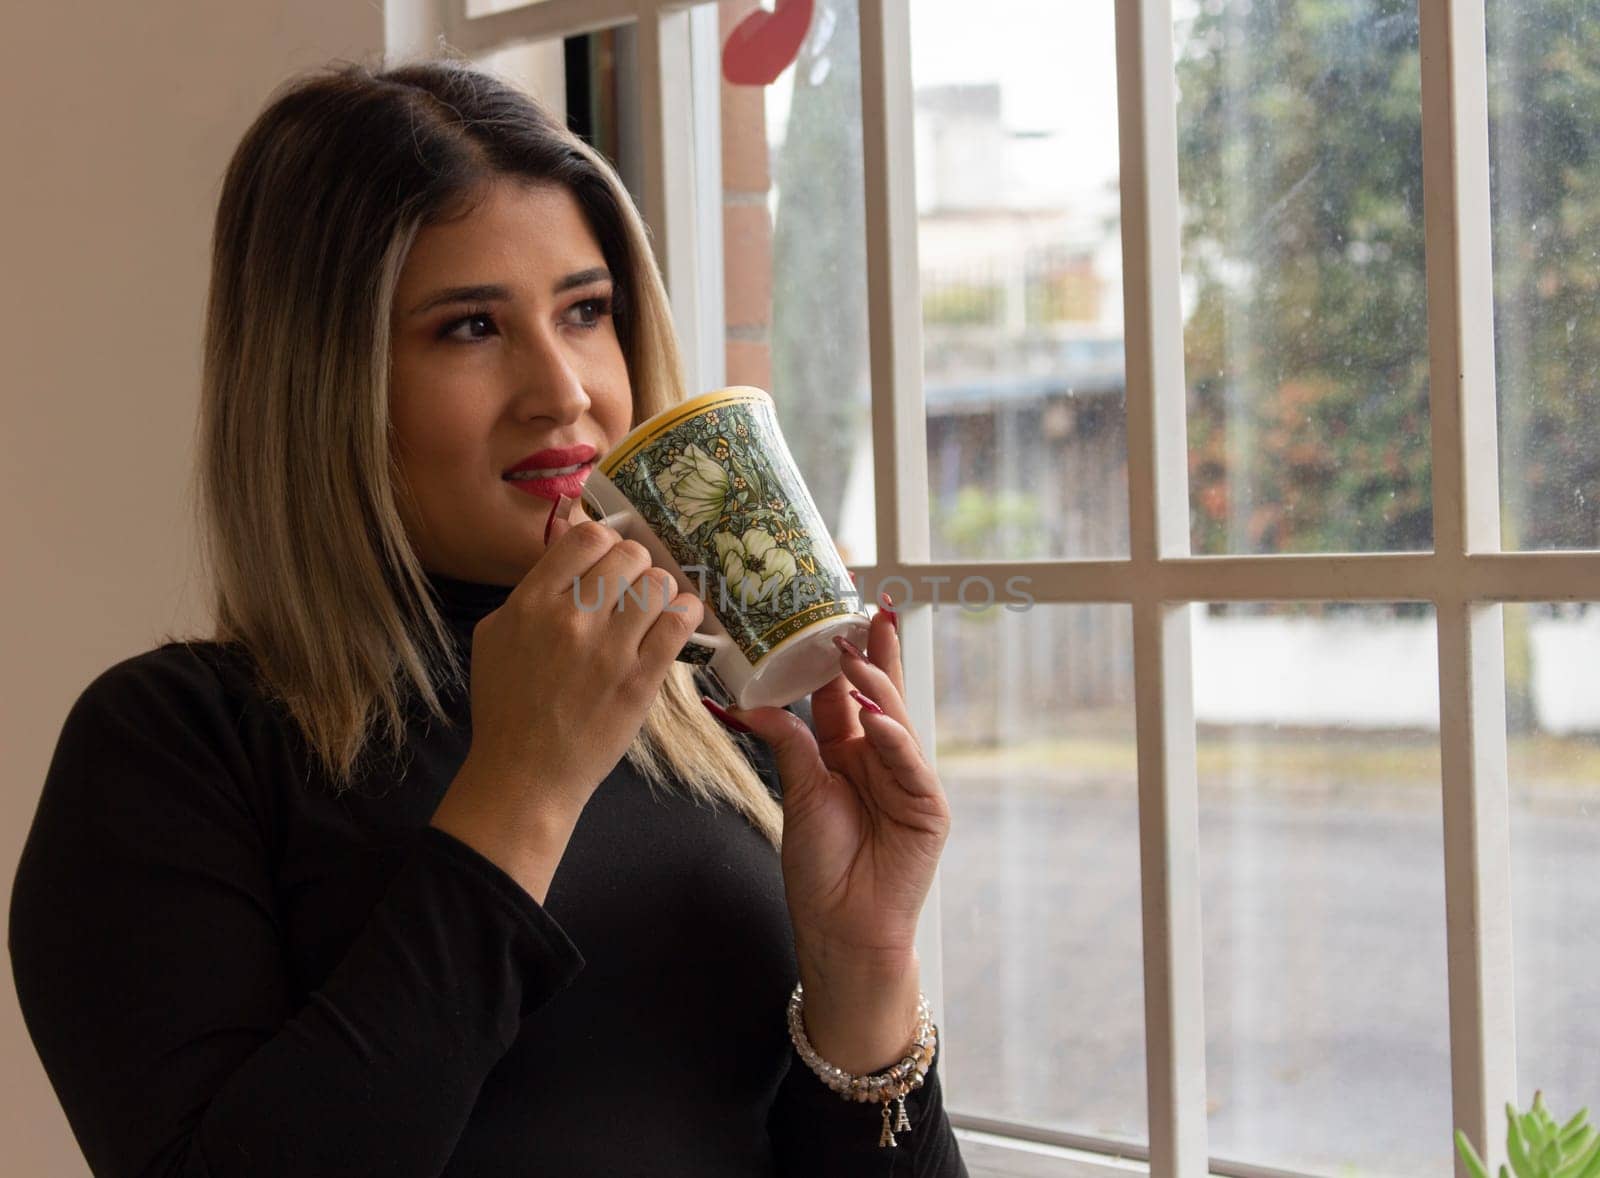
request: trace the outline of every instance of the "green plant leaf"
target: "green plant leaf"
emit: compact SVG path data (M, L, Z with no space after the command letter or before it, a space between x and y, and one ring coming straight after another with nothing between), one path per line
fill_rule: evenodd
M1573 1139L1581 1136L1586 1132L1593 1132L1592 1128L1586 1125L1588 1109L1584 1107L1565 1125L1558 1131L1558 1138L1564 1146L1570 1149Z
M1588 1163L1575 1178L1600 1178L1600 1149L1591 1155Z
M1455 1134L1456 1146L1472 1178L1488 1178L1487 1172L1484 1162L1477 1154L1464 1132L1458 1129Z
M1536 1113L1530 1112L1519 1116L1518 1122L1528 1149L1530 1159L1539 1159L1546 1142L1548 1131Z
M1505 1105L1508 1122L1507 1139L1507 1155L1514 1173L1520 1178L1538 1178L1531 1162L1528 1156L1517 1113L1511 1103Z
M1594 1178L1600 1170L1600 1135L1594 1135L1590 1141L1582 1146L1574 1146L1574 1156L1557 1168L1555 1178ZM1583 1132L1593 1134L1593 1130L1586 1127Z
M1537 1156L1538 1172L1546 1178L1553 1178L1557 1167L1562 1159L1561 1148L1555 1140L1547 1142Z
M1559 1139L1563 1154L1563 1159L1556 1169L1556 1178L1572 1178L1588 1163L1600 1148L1600 1137L1597 1137L1593 1128L1585 1125L1575 1132L1571 1140Z

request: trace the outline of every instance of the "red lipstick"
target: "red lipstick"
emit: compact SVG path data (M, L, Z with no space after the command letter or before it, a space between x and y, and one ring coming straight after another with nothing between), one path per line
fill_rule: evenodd
M563 496L578 498L590 471L597 451L592 445L578 444L570 446L544 449L528 456L506 471L502 477L519 491L541 498L556 500Z
M502 473L506 475L529 470L549 470L575 464L592 462L597 452L594 446L586 444L544 449L529 455Z

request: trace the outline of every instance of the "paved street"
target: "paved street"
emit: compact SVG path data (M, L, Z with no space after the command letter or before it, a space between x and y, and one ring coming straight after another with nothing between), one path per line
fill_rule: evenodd
M1441 820L1437 796L1416 789L1351 791L1310 799L1290 795L1202 793L1200 831L1210 1155L1327 1175L1449 1175L1453 1162ZM1147 1141L1137 825L1133 784L1064 790L1045 773L1034 783L986 771L941 769L955 812L942 881L949 1082L953 1109L1127 1140ZM1513 811L1513 838L1521 1105L1538 1086L1561 1121L1585 1104L1600 1119L1600 798L1585 806L1567 803Z

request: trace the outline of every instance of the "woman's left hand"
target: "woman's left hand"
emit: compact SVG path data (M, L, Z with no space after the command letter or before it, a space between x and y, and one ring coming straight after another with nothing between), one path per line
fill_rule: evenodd
M782 862L788 904L810 1009L815 978L842 994L874 978L887 983L916 971L915 940L917 922L949 832L950 810L941 783L924 757L907 712L897 629L893 614L880 610L872 617L865 657L841 650L842 673L811 696L814 735L795 714L778 707L728 711L773 747L783 789L784 827ZM859 704L851 694L852 687L883 709L880 715Z

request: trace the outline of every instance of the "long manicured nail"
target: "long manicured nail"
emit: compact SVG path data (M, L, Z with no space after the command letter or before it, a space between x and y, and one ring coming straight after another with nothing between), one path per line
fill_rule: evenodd
M845 653L861 658L865 661L866 655L848 639L842 635L834 635L833 640L838 648Z
M886 715L886 711L859 691L853 688L848 692L863 709L881 715Z
M882 591L878 597L883 611L888 617L897 634L898 632L898 619L897 614L893 607L893 602L886 591Z
M544 528L543 539L544 544L548 546L551 529L560 508L566 497L559 495L553 503Z
M727 727L736 732L754 735L753 730L732 716L718 704L707 696L701 695L701 701L712 715Z

